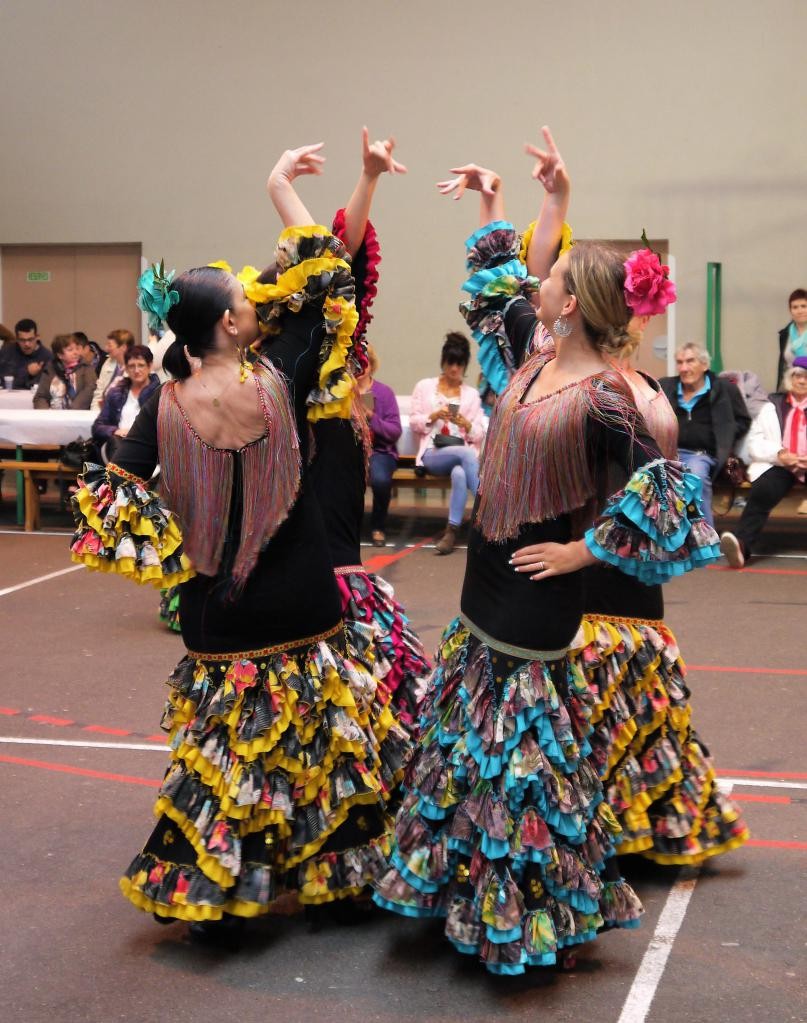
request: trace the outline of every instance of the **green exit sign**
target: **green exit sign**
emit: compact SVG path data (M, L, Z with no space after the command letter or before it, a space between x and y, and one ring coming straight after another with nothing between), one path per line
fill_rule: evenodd
M28 283L45 282L51 282L51 273L48 271L29 271L26 278Z

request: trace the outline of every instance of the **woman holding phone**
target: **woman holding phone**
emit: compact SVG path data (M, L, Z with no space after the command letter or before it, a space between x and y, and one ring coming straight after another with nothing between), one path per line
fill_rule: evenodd
M467 496L476 497L479 481L479 453L486 427L486 420L479 393L463 381L470 358L470 343L463 333L451 331L447 334L442 348L440 377L419 380L412 395L410 426L420 440L416 463L432 476L451 476L451 486L448 520L445 533L435 546L436 554L447 555L455 549L457 531L462 522Z

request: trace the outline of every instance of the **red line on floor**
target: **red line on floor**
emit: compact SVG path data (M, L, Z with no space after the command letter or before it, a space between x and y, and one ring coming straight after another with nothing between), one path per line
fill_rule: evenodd
M82 731L109 735L124 736L128 736L132 734L131 730L103 726L101 725L86 725L82 727Z
M0 707L0 715L9 716L19 715L21 711L10 708L4 707Z
M807 850L807 842L784 841L753 839L749 839L746 845L750 847L790 849L797 850Z
M738 666L700 665L686 664L687 671L726 673L757 674L779 675L790 676L807 676L807 669L795 669L773 668Z
M156 780L114 773L98 771L65 764L53 763L23 758L14 757L0 754L0 763L6 763L16 765L32 767L58 772L111 781L115 781L155 788L161 784L161 780Z
M738 794L732 791L731 800L739 802L753 802L790 805L793 801L790 797L784 796L776 796L749 794Z
M781 772L783 771L771 772L747 769L737 770L720 769L715 772L719 776L730 777L738 779L745 777L779 779L807 779L807 773L793 772Z
M148 741L167 743L167 735L164 733L157 733L151 735L145 736L145 740Z
M435 542L436 537L429 537L420 542L402 550L389 555L379 554L368 559L364 564L364 568L369 572L376 572L396 562L429 544Z
M63 727L75 724L75 720L71 719L60 718L42 714L29 716L28 720L37 723Z
M720 566L710 565L706 566L708 570L726 572L742 572L748 574L792 575L799 576L807 575L807 570L789 569L757 568L752 568L734 569L727 566Z

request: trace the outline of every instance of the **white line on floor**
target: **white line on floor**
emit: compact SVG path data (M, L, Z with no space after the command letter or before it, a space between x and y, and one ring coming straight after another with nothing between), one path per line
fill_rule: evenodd
M692 869L685 867L671 889L660 915L651 941L643 957L617 1023L644 1023L661 980L676 937L682 925L700 873L700 867ZM726 784L723 790L728 795L731 791L731 785Z
M8 737L0 737L0 744L15 745L33 745L67 747L113 749L143 751L155 751L165 754L168 746L137 743L95 742Z
M779 781L756 779L750 779L738 777L727 777L718 779L718 786L721 792L725 794L729 794L733 787L745 786L768 788L803 789L807 789L807 783L790 781Z
M38 577L34 578L22 583L9 587L0 590L0 597L7 595L20 590L58 577L73 572L83 569L84 565L75 565L70 567Z
M23 536L58 536L62 537L72 535L73 530L63 530L59 531L51 530L34 530L28 531L18 530L6 530L0 529L0 535Z

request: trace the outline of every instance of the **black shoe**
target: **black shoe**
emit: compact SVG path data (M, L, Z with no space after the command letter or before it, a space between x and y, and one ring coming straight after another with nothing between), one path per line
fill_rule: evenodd
M225 914L221 920L194 922L189 924L188 932L191 941L195 943L223 949L238 950L243 942L246 923L244 918Z

